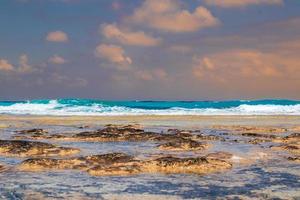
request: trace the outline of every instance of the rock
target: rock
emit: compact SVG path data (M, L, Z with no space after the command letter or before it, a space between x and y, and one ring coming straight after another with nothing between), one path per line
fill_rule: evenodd
M258 133L243 133L240 135L248 137L252 137L267 138L272 139L281 138L275 135L264 134Z
M109 154L93 155L89 156L70 158L65 159L43 158L36 158L28 159L22 162L19 167L20 170L29 171L39 171L52 169L56 170L71 169L86 170L93 167L101 165L111 165L119 163L125 163L134 161L132 156L122 153L111 153Z
M69 169L87 171L89 174L97 176L126 175L145 173L190 173L203 174L222 171L231 168L232 166L230 162L210 156L205 157L187 158L180 158L168 156L150 160L138 160L129 155L121 153L113 153L111 154L97 155L65 159L43 158L34 158L25 160L19 165L18 169L28 171L54 170Z
M1 155L10 156L18 156L22 157L31 156L63 156L78 153L79 151L80 150L75 148L61 147L47 143L41 142L24 141L18 140L0 140L0 153Z
M160 148L158 149L164 150L181 151L194 150L192 151L199 150L203 150L207 149L209 145L205 143L199 142L192 140L186 139L182 139L182 140L167 142L169 143L162 144L158 146Z
M195 138L198 140L207 140L212 141L210 140L217 141L215 140L225 141L225 138L224 138L220 136L213 135L209 135L199 134L200 135L196 135Z
M215 152L213 153L208 153L210 154L206 155L206 158L213 159L228 160L232 158L233 156L233 154L226 152Z
M300 163L300 157L298 156L296 157L288 157L287 159L290 161L296 162Z
M2 165L0 163L0 172L3 172L6 168Z
M291 134L283 138L284 142L300 142L300 133L295 133Z
M287 128L279 127L274 127L256 126L238 126L232 125L234 126L214 126L211 128L215 129L222 130L237 131L235 132L251 133L283 133L289 130Z
M204 157L188 158L178 158L170 156L166 157L164 157L153 160L146 162L143 163L141 168L143 172L154 173L188 173L203 174L221 171L232 168L232 164L226 161L225 161L218 159L213 159Z
M294 154L300 154L300 144L298 143L287 143L289 144L284 144L277 146L271 146L272 149L279 150L284 150Z
M88 170L87 172L91 175L96 176L117 176L132 175L136 174L141 173L141 169L139 165L137 164L121 164L123 165L111 166L97 166Z
M31 129L27 130L15 131L19 134L27 134L36 135L40 135L47 134L48 132L42 129Z
M253 144L258 144L267 142L271 142L273 140L268 139L264 139L257 138L250 140L249 139L248 143Z

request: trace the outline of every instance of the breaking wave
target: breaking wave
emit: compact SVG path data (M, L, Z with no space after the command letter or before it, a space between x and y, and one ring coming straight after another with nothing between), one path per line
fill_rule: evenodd
M300 115L300 101L282 100L262 100L248 101L244 100L230 101L104 101L80 99L60 99L58 100L42 100L20 101L0 101L0 114L21 115L46 115L69 116L73 115L80 116L107 116L130 115Z

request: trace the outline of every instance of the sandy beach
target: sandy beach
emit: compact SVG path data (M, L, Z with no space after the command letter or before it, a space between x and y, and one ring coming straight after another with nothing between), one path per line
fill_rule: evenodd
M0 163L2 167L0 172L1 198L46 199L68 198L73 199L135 199L139 198L154 199L270 199L276 198L285 199L296 199L300 197L299 188L300 167L299 162L299 142L300 116L107 116L103 117L85 116L24 116L0 115L0 122L1 142L0 147ZM108 156L115 161L107 160ZM17 143L11 141L22 141Z

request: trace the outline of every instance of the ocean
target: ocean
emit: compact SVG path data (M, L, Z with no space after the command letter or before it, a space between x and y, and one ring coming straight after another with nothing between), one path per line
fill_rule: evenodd
M290 100L243 100L221 101L108 101L85 99L57 99L55 100L39 100L17 101L0 101L0 114L19 115L45 115L68 116L72 115L81 116L107 116L130 115L300 115L300 101Z

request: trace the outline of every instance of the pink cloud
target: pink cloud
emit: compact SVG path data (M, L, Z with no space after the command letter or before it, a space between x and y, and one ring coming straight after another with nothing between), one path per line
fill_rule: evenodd
M141 6L135 10L133 15L128 18L128 21L135 24L145 25L149 27L157 29L162 31L179 33L180 32L193 32L203 28L216 26L220 23L218 19L212 15L210 11L204 7L200 6L196 8L193 12L191 12L183 8L181 3L177 0L145 0Z
M134 32L129 30L122 30L115 24L107 24L102 26L102 33L106 38L110 39L114 39L121 43L126 45L141 46L156 46L160 44L161 43L161 39L159 38L155 38L150 35L146 34L145 32L141 31Z
M67 42L68 40L68 36L65 32L61 31L55 31L48 33L46 37L46 40L52 42Z

